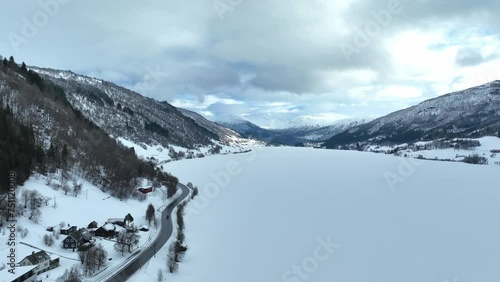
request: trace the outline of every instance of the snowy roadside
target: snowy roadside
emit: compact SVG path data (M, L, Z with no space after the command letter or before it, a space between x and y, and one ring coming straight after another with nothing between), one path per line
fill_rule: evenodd
M50 255L60 257L60 266L39 275L45 281L54 281L73 265L81 265L78 256L78 252L62 248L62 241L68 236L59 234L61 227L72 226L79 228L87 228L90 223L94 221L100 226L104 225L109 218L120 218L130 213L134 219L133 224L138 227L149 225L144 217L147 207L151 202L157 211L155 216L159 217L164 208L176 198L165 199L165 187L156 189L147 195L146 200L141 202L136 200L121 201L108 195L90 183L78 178L77 181L82 184L82 193L76 196L72 194L65 195L64 191L53 189L53 185L47 185L48 181L45 176L35 175L28 180L23 187L19 187L16 191L16 196L19 200L24 191L35 190L48 200L40 208L41 216L37 223L28 219L26 215L19 218L16 227L16 263L33 253L43 249ZM103 267L97 271L94 277L120 266L132 255L126 252L123 256L114 250L114 241L100 237L94 237L96 245L101 244L108 253L108 259ZM152 225L148 232L140 232L140 237L137 249L148 245L160 230ZM9 251L7 244L9 234L3 226L0 235L0 246L6 246L0 248L0 257L6 258ZM50 247L44 243L44 239L47 235L54 237L54 242ZM54 232L47 231L48 226L54 228ZM0 265L6 263L5 259L0 259ZM179 196L180 191L178 191L175 197ZM0 278L5 275L0 273Z

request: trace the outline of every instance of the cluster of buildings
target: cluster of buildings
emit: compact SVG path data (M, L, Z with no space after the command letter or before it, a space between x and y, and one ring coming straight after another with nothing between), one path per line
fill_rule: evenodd
M62 241L61 248L74 251L84 251L92 247L95 241L94 237L112 238L122 231L136 232L132 224L134 220L129 213L123 218L109 218L104 224L100 226L94 221L89 224L87 228L80 228L70 225L59 228L59 234L67 236ZM16 275L9 275L9 281L14 282L20 282L24 281L33 282L37 281L37 277L41 274L59 266L59 257L49 255L42 250L37 252L33 252L29 255L25 257L17 264L16 271ZM53 231L54 227L49 227L46 231ZM0 272L0 278L4 271L8 271L5 269Z
M130 231L135 231L131 224L134 219L129 213L123 218L109 218L102 226L98 227L98 223L94 221L89 224L87 228L82 228L78 229L78 227L69 225L60 229L60 235L66 235L62 242L62 248L66 249L70 249L74 251L79 250L84 250L91 247L95 240L93 237L111 238L115 236L123 230Z

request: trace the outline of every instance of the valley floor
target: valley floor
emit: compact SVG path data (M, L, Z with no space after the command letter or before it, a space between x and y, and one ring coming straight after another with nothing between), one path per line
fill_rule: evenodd
M312 281L389 282L500 281L500 187L498 183L498 166L481 166L458 163L422 161L380 154L300 148L262 148L249 153L179 161L166 164L165 169L180 178L182 183L191 182L200 188L200 195L188 204L186 218L186 240L188 250L177 274L168 274L165 281L188 282L208 281L227 282L281 281L286 282ZM166 270L166 246L161 252L129 281L156 281L158 269Z

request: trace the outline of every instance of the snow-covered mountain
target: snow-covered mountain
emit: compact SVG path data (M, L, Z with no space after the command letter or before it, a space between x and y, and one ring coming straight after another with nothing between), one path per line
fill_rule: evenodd
M141 95L135 92L106 81L77 74L67 71L30 67L44 78L48 79L64 89L72 106L81 111L84 116L106 131L110 135L126 139L138 144L144 143L150 145L161 145L165 147L174 145L190 149L201 147L217 147L222 143L226 145L239 137L237 133L223 128L195 114L180 110L166 102L161 102Z
M491 135L497 136L500 132L500 81L494 81L484 85L445 95L425 101L415 106L395 112L362 125L353 127L334 136L325 143L326 148L337 148L341 146L375 144L391 144L409 143L424 140L433 140L441 138L476 138Z
M218 121L220 124L237 132L243 137L256 139L268 142L272 141L273 134L271 130L265 129L247 120L240 118L236 118L229 120L227 119Z
M106 93L70 80L58 80L66 89L28 69L24 63L20 67L11 56L8 62L3 61L0 67L0 106L3 110L3 124L7 121L7 128L24 130L19 138L14 131L10 140L17 140L18 144L7 147L7 152L14 151L17 145L24 156L17 159L5 154L1 159L11 159L7 168L16 171L19 175L36 172L46 175L60 172L61 187L67 189L72 174L77 175L108 193L121 199L140 196L135 188L140 179L162 182L174 189L178 183L176 178L155 168L143 159L139 159L134 150L119 144L110 132L117 132L106 126L107 120L113 121L122 117L125 123L134 121L118 114L111 116L111 104L115 102ZM88 83L97 83L97 80L84 80ZM6 134L2 132L1 139L5 139ZM76 81L83 78L75 75ZM6 189L0 184L0 191ZM25 141L34 140L34 144ZM148 134L152 139L155 134ZM141 114L135 111L134 116ZM63 85L65 81L70 85ZM6 170L4 165L0 169Z
M313 114L307 115L292 115L288 112L276 112L271 112L246 113L244 116L237 116L233 114L221 114L219 113L214 117L215 121L225 123L234 123L240 121L248 121L265 129L284 129L302 127L308 127L312 126L317 127L325 127L341 122L348 118L343 118L343 115L339 114L331 113L331 116L325 115L317 115Z
M247 120L236 118L235 119L219 122L226 127L230 128L237 132L242 136L248 138L252 138L265 141L272 144L295 145L307 143L315 143L324 141L341 132L349 128L365 123L366 119L354 120L342 120L328 126L312 125L306 125L291 127L283 129L265 129Z
M235 131L223 126L220 124L211 121L207 119L201 115L195 112L186 109L178 108L179 111L185 116L195 121L195 123L211 132L217 134L222 140L230 142L236 139L241 138L240 134Z
M275 130L276 133L278 133L278 138L285 140L288 138L292 139L295 138L297 142L296 143L322 142L345 130L353 127L367 122L367 119L347 119L345 120L340 120L330 125L325 126L317 125L312 126L305 125L297 127L293 127L285 129Z

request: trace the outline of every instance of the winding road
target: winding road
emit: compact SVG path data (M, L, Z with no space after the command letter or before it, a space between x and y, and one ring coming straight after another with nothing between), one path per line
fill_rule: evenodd
M152 258L163 246L168 240L172 234L173 230L173 226L171 214L174 208L184 200L189 195L190 189L184 185L179 183L178 186L182 191L181 195L173 202L166 207L162 213L161 218L161 228L156 238L151 245L136 255L132 255L131 259L125 262L126 266L121 268L118 272L109 274L96 281L100 281L121 282L125 281Z

